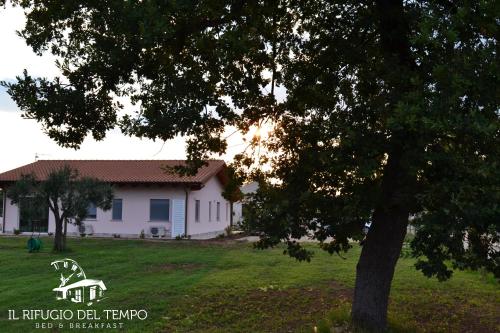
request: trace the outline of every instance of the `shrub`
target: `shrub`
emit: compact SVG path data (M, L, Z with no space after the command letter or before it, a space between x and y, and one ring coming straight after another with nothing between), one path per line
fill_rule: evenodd
M331 333L331 330L329 324L326 320L320 320L317 326L315 326L313 332L316 333Z
M191 239L191 235L187 235L187 236L184 234L180 234L182 235L178 235L175 237L175 241L176 240Z
M145 239L145 234L144 229L142 230L141 231L139 235L140 239Z
M350 303L345 302L341 301L336 308L331 311L325 319L319 321L315 327L314 332L320 333L347 332L355 332L357 333L361 331L350 326Z
M20 229L13 228L15 229L13 231L15 235L19 235L21 233Z

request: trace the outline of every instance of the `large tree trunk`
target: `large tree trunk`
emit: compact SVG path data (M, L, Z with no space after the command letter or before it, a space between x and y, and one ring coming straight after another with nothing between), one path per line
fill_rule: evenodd
M405 235L415 187L415 177L410 170L405 156L407 149L413 149L411 142L412 133L407 130L392 132L388 143L391 148L384 171L379 199L372 216L372 225L365 241L357 267L357 271L352 311L352 320L354 325L369 329L373 331L384 331L387 324L387 312L390 289L395 267L400 254ZM402 0L376 0L375 4L379 30L381 51L390 74L385 80L393 90L389 92L389 100L397 100L413 89L408 79L409 75L414 71L415 67L411 54L408 36L410 31ZM397 108L395 103L388 108Z
M390 209L386 211L375 211L373 219L373 229L371 230L363 247L356 271L356 279L354 297L352 309L352 320L355 325L375 331L382 331L386 328L387 322L387 312L390 289L394 273L395 266L399 257L406 232L408 220L408 213Z
M414 191L415 181L408 169L402 161L403 152L402 147L398 146L389 157L384 170L384 175L381 186L381 194L372 217L372 224L365 241L358 264L352 310L352 320L354 325L374 331L384 331L387 324L387 312L390 289L396 264L400 254L407 228L409 215Z

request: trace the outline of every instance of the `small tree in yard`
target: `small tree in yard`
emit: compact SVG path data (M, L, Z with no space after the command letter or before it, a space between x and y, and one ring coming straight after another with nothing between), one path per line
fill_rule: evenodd
M55 227L54 250L59 252L66 250L66 245L67 223L74 223L79 225L86 215L88 206L93 203L98 207L104 210L110 210L113 197L113 189L109 184L103 183L96 179L87 177L79 177L78 171L70 168L68 165L62 168L54 171L49 174L46 180L40 181L32 174L24 175L12 186L8 188L7 195L13 204L20 204L24 198L30 198L33 207L42 207L47 204L54 217Z

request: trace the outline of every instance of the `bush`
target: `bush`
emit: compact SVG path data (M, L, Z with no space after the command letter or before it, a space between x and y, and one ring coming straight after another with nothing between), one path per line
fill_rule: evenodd
M313 331L315 332L313 333L331 333L331 330L329 324L326 320L319 320L317 327L316 325Z
M314 331L319 333L342 332L361 332L353 328L350 324L350 303L345 302L341 301L339 305L328 314L327 318L320 320L314 330Z
M182 235L178 235L175 237L175 241L176 240L191 239L191 236L189 235L186 236L185 234L180 234Z
M19 235L21 233L20 229L18 229L14 228L13 233L14 231L14 235Z
M144 229L142 230L141 231L139 235L140 239L145 239L145 234Z
M121 238L121 235L119 234L113 234L113 238Z

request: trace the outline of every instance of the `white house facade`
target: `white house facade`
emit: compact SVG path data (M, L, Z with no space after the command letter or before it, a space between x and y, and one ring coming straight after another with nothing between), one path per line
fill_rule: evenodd
M54 215L47 209L46 215L30 221L23 219L22 207L12 204L5 194L8 187L24 174L33 173L41 182L51 171L66 165L78 170L81 176L90 176L112 184L114 188L113 208L107 211L91 206L88 211L88 216L83 222L83 226L68 225L68 234L84 234L102 236L139 237L142 233L146 237L158 237L173 238L177 236L186 235L196 238L210 238L224 232L225 228L230 225L230 203L222 196L225 180L225 165L223 161L213 160L207 161L207 165L201 168L195 176L181 176L164 170L164 166L182 165L183 161L160 160L134 161L108 161L98 160L94 161L82 160L74 161L46 160L37 162L0 174L0 186L3 190L3 212L1 229L2 233L14 233L15 229L25 233L37 232L50 233L55 231Z

